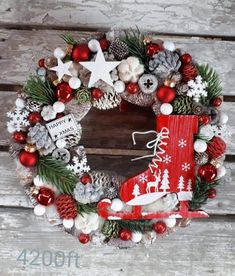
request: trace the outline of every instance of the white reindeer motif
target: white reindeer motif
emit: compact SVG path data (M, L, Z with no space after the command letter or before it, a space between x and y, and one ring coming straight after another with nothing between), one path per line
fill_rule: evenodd
M151 192L151 188L154 187L155 189L154 193L155 192L158 192L158 185L161 179L161 170L159 170L158 173L158 175L154 174L155 180L156 181L148 182L147 185L146 192L149 193Z

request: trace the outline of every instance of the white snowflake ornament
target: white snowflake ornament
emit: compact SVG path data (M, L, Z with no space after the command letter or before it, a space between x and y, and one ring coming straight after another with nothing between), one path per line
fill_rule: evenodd
M87 165L87 160L86 156L83 156L80 160L78 156L74 156L72 159L72 164L67 165L67 168L72 171L76 174L78 175L82 175L83 173L88 172L90 171L90 167L91 166Z
M15 131L18 131L25 130L26 127L30 125L29 121L28 120L29 111L23 109L17 106L14 110L10 111L7 113L7 117L11 119L10 120L7 124L8 130L11 133Z
M203 80L201 76L200 75L196 77L195 80L192 80L188 81L188 89L187 96L192 97L194 101L199 102L201 96L202 96L206 97L207 95L206 86L207 88L207 83L204 81Z

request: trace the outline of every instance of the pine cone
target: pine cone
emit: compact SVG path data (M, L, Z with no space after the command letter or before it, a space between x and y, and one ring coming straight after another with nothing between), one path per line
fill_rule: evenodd
M185 82L187 82L191 80L194 80L198 74L195 65L191 64L183 64L180 69L180 71L182 75L182 80Z
M171 74L174 72L177 72L181 65L181 61L180 61L178 53L167 50L163 51L162 51L157 54L153 55L152 59L149 62L149 70L156 75L161 78L166 78Z
M28 111L33 112L40 112L42 108L42 104L39 103L29 98L28 97L25 101L25 107Z
M192 113L196 115L201 115L203 112L203 106L199 104L194 102L194 103L192 107Z
M116 187L112 186L111 186L109 187L108 187L104 189L104 193L102 197L105 198L114 199L112 198L117 198L118 196L118 191Z
M57 209L58 212L60 216L60 218L65 219L74 219L77 215L78 214L77 210L76 203L72 196L65 194L61 194L61 195L57 197L55 202Z
M110 53L111 53L115 56L117 60L121 60L126 58L128 56L129 52L129 48L127 44L123 42L118 38L116 38L111 44L109 48Z
M188 115L192 114L193 102L193 101L190 97L180 96L176 98L173 103L173 109L174 113L179 114Z
M186 83L180 83L182 84L178 84L176 87L177 94L180 95L186 96L186 95L188 91L188 84Z
M210 158L217 158L221 156L225 153L226 147L226 145L224 141L219 137L214 136L216 137L211 138L213 139L208 143L207 150L208 155L209 153Z
M93 182L97 183L101 185L102 185L103 188L110 187L111 185L111 176L103 171L92 171L89 173L92 178Z
M116 222L112 220L106 220L103 225L101 232L104 234L107 239L116 238L117 238L120 230L120 227L117 222Z
M195 161L196 165L200 166L206 164L208 162L209 158L207 153L205 152L201 153L196 153L195 156Z

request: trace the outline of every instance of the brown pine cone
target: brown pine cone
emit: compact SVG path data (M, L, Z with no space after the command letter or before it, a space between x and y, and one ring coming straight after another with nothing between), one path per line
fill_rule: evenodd
M213 137L213 138L208 144L207 148L207 152L211 158L217 158L221 156L225 153L226 147L226 145L224 141L219 137Z
M77 210L76 203L72 196L64 194L61 194L61 195L57 197L55 202L57 209L58 212L60 216L60 218L65 219L72 219L76 217L78 213Z
M180 73L182 74L182 80L185 82L187 82L191 80L194 80L195 78L198 74L197 75L197 70L195 66L196 65L190 64L183 64L180 69Z

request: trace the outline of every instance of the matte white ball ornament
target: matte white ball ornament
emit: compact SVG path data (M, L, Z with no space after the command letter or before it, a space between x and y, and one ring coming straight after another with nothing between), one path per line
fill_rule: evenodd
M164 41L163 45L164 49L166 49L170 51L174 51L175 49L175 44L171 41Z
M142 240L143 234L140 232L132 232L131 240L136 243L140 242Z
M60 139L56 141L56 144L57 148L65 148L66 144L66 141L64 139Z
M163 103L160 107L160 112L164 115L170 115L173 111L173 106L169 103Z
M44 215L46 211L46 207L44 205L38 204L34 207L34 213L36 216L40 216Z
M123 81L119 80L115 82L114 85L114 89L116 93L121 93L125 91L125 83Z
M15 102L16 106L20 108L24 108L25 104L24 100L21 98L17 98Z
M69 86L73 89L78 89L81 85L81 80L79 78L75 77L71 77L69 80Z
M91 39L88 43L88 45L89 49L93 52L97 52L99 48L99 41L95 39Z
M226 170L224 166L220 166L217 170L217 179L219 179L223 177L224 175L225 177L226 171Z
M59 47L57 47L54 51L54 55L56 58L63 59L66 55L66 53Z
M176 224L176 219L174 218L167 218L165 219L164 220L164 221L167 227L171 228L175 226Z
M118 212L122 210L124 206L123 202L120 200L120 199L116 198L112 200L111 205L110 207L113 211Z
M53 105L53 109L55 112L60 113L64 111L65 109L65 104L63 102L59 101L55 102Z
M228 121L228 115L226 113L222 112L220 113L219 122L221 124L226 124Z
M199 139L195 141L194 144L194 150L199 153L205 152L207 149L207 143L204 141Z
M38 175L34 177L33 181L35 186L40 187L44 185L45 184L43 180L42 182L42 179L38 176L40 175Z
M7 127L8 132L11 133L15 132L16 130L14 126L9 124Z
M68 229L72 228L74 224L74 220L72 219L63 219L63 226L67 229Z

